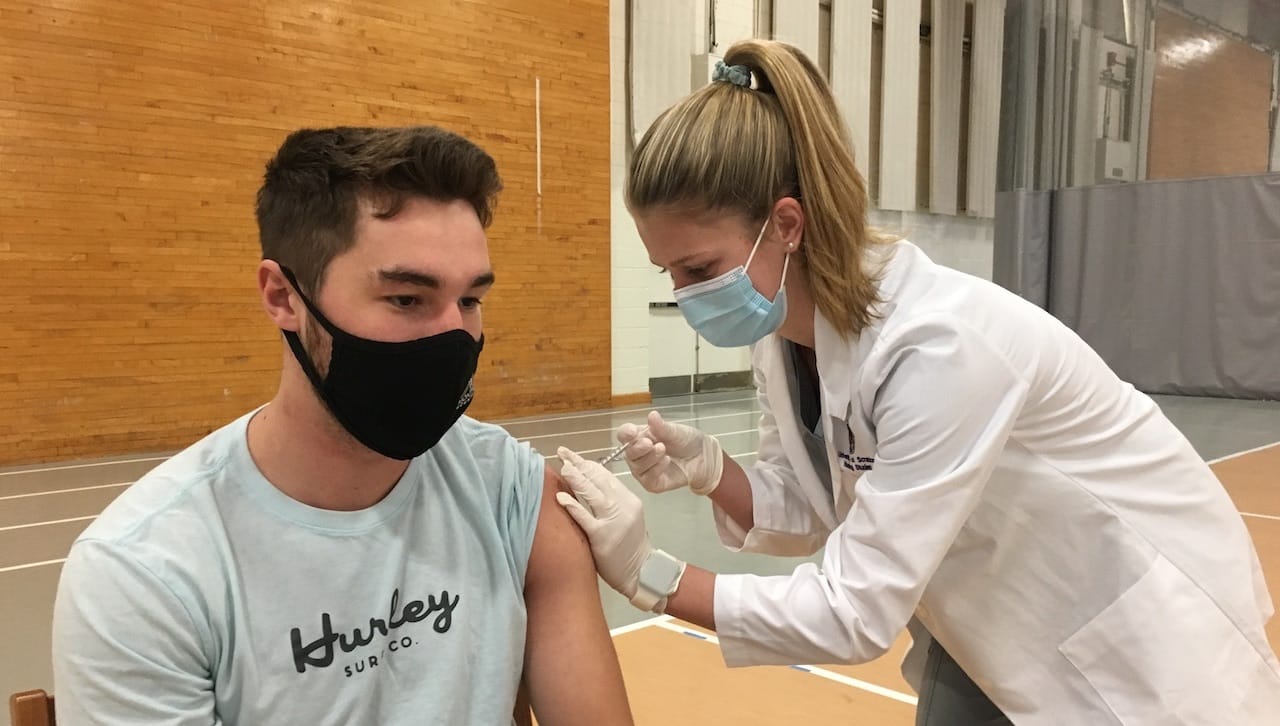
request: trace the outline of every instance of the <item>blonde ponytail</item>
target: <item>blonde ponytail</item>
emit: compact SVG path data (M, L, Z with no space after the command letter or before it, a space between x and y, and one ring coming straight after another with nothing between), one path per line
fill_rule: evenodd
M756 80L755 90L726 82L714 82L679 102L656 120L635 150L626 191L628 207L634 212L663 207L703 211L738 211L754 223L762 222L778 198L798 196L805 212L804 242L800 249L816 307L842 334L857 334L872 322L877 295L875 278L861 264L867 247L886 241L866 225L867 195L865 182L856 167L849 136L830 89L817 67L797 48L777 41L747 40L730 46L723 61L732 66L747 66Z

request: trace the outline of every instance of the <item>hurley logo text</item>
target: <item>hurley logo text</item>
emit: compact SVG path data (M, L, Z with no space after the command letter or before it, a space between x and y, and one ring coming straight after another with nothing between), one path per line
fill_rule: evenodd
M372 643L376 635L386 637L403 625L419 622L435 616L432 626L435 632L441 634L448 632L452 625L452 616L461 596L451 596L447 590L442 591L439 596L430 595L425 602L421 600L412 600L405 603L402 610L399 601L400 597L398 588L393 593L387 618L371 617L365 630L358 626L347 632L335 632L329 612L321 613L321 636L316 639L304 644L301 628L291 628L290 635L294 663L298 674L304 673L308 666L315 668L326 668L333 664L336 645L344 654ZM407 636L395 642L402 648L407 647L403 641L413 642Z

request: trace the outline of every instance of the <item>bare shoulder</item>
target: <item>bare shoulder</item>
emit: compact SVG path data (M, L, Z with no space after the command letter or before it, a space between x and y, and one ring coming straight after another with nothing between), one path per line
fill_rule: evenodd
M525 671L531 703L539 723L549 726L594 726L598 724L625 726L633 723L621 671L601 605L597 575L587 539L556 499L556 494L567 489L558 473L548 467L544 470L542 499L525 584L525 596L528 613Z
M568 492L568 488L558 473L549 466L544 469L543 488L540 509L526 580L526 588L542 582L564 583L575 580L589 582L594 591L595 585L595 571L587 539L568 514L556 500L556 493Z

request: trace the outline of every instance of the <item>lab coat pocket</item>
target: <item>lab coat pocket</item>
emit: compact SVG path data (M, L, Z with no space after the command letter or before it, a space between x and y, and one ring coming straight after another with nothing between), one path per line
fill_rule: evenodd
M1081 672L1125 726L1156 724L1247 724L1257 696L1274 688L1274 674L1240 630L1200 588L1164 557L1158 556L1148 571L1114 602L1062 644L1058 650Z

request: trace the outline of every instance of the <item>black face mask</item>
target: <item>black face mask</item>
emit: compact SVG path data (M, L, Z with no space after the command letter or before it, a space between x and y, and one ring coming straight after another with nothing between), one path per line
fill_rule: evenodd
M321 377L296 332L282 331L293 353L318 394L333 416L355 439L373 451L393 459L408 460L420 455L435 446L467 409L473 397L473 379L483 345L464 330L457 329L429 337L403 342L386 342L364 339L341 330L325 317L300 288L291 270L280 268L310 312L332 338L332 352L326 377Z

